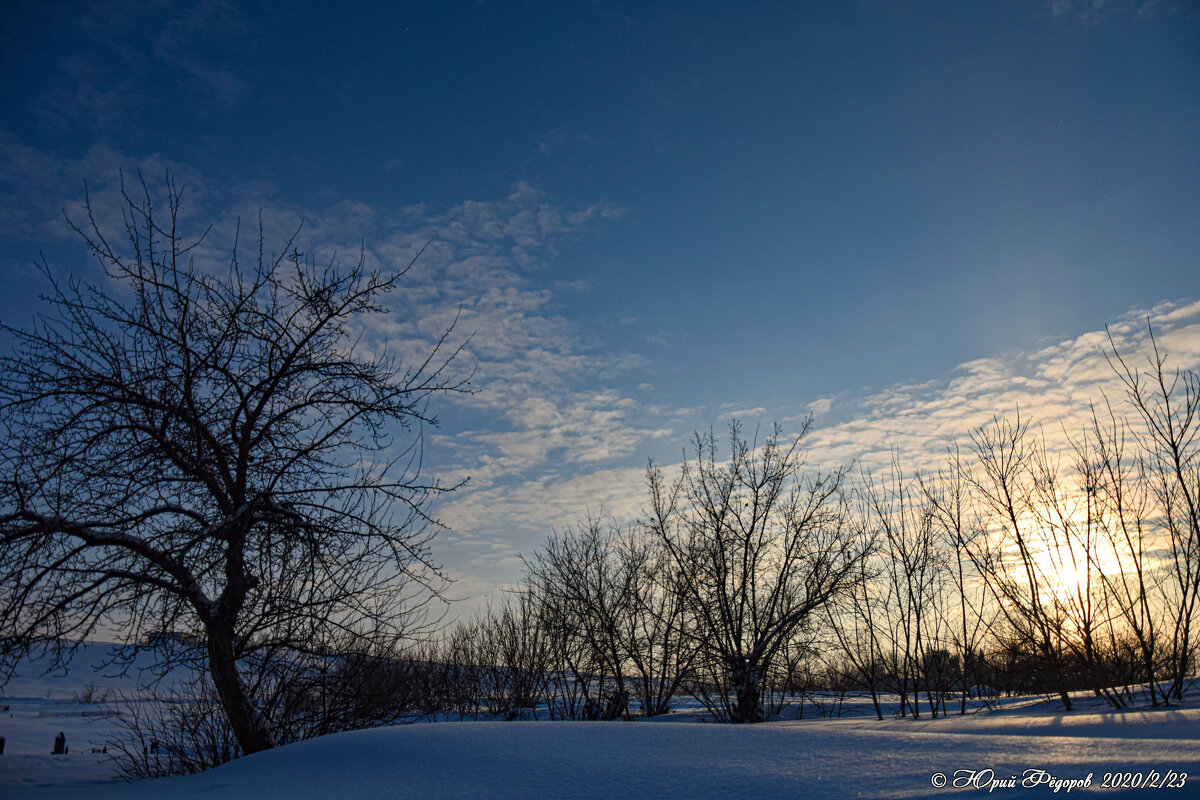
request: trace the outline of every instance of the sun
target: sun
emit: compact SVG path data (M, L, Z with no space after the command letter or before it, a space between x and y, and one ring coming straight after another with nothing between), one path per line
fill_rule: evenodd
M1122 572L1122 561L1104 534L1103 520L1093 517L1090 521L1082 514L1064 518L1047 511L1028 518L1026 549L1038 591L1044 600L1062 606L1078 607L1091 605L1102 591L1106 577ZM1018 552L1016 568L1027 581L1029 574Z

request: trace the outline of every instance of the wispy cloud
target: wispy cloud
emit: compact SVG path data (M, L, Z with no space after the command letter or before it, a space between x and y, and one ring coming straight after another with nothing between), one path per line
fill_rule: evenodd
M530 184L515 183L508 195L492 201L472 201L439 211L420 205L384 209L347 199L317 210L279 202L271 187L252 184L223 186L184 166L151 158L138 161L104 147L93 148L83 159L61 159L7 137L0 165L0 217L11 231L22 228L30 238L73 240L60 212L65 207L75 219L83 220L82 184L88 179L100 224L112 231L121 230L118 173L123 170L131 182L141 170L155 189L161 189L161 176L169 170L185 185L184 221L195 235L213 225L199 259L227 265L236 225L254 226L262 213L267 249L278 248L299 228L298 246L314 263L348 262L363 256L371 267L400 268L422 253L398 291L386 299L392 313L371 318L366 346L387 346L402 357L419 358L456 319L457 342L471 337L460 361L474 367L476 393L459 401L488 420L487 428L455 434L455 452L467 453L467 440L493 459L486 474L495 477L545 461L553 453L570 464L591 463L633 451L641 438L659 436L659 429L638 427L639 403L613 388L622 376L647 365L639 355L601 350L579 328L553 310L553 265L562 245L620 211L604 204L562 209ZM587 291L586 284L573 283L571 291Z
M999 417L1019 415L1039 425L1050 447L1065 447L1067 433L1075 437L1086 427L1092 404L1102 405L1106 398L1120 406L1124 390L1106 356L1111 350L1106 331L1094 331L1029 352L968 361L944 379L894 386L856 402L857 414L847 421L814 431L810 443L813 454L826 464L847 463L854 459L874 467L885 467L895 449L911 469L936 469L953 441L965 441L972 430ZM1172 368L1200 368L1200 302L1162 304L1154 308L1134 310L1107 325L1120 354L1132 365L1144 366L1151 350L1148 321Z
M833 397L825 396L811 402L807 406L807 410L814 418L823 416L829 413L832 409L835 401Z
M1051 17L1057 20L1075 21L1084 25L1097 25L1113 19L1127 19L1131 18L1141 20L1169 14L1174 14L1186 9L1188 5L1172 0L1049 0L1044 4Z
M116 0L91 9L84 8L62 20L65 37L81 36L86 45L63 56L49 86L35 103L36 119L49 130L64 133L74 130L86 131L103 139L137 134L139 114L160 112L152 107L153 86L166 80L173 94L184 94L193 105L192 113L203 114L208 109L241 104L253 97L252 77L242 65L251 47L252 34L238 5L224 0L201 0L197 2L162 1L154 3L152 9L135 0Z
M1051 0L1047 4L1051 14L1055 19L1068 18L1076 19L1087 24L1094 24L1103 20L1111 10L1111 6L1108 0Z
M1018 352L966 362L942 378L893 385L883 391L856 399L839 399L839 422L822 426L819 418L805 445L813 469L827 469L856 464L870 471L887 470L896 452L907 472L934 471L943 465L948 450L956 441L965 445L972 429L1018 413L1038 426L1051 450L1067 448L1066 435L1078 436L1086 427L1092 403L1101 404L1106 396L1119 407L1123 390L1105 355L1110 347L1107 332L1099 329L1028 352ZM551 531L573 525L587 513L601 510L621 522L633 522L643 513L646 501L643 467L603 468L597 469L533 475L528 479L466 492L445 506L445 517L454 529L447 537L458 551L482 554L479 567L464 565L470 587L486 587L489 574L494 581L509 582L519 579L519 553L529 553ZM1147 319L1172 368L1200 369L1200 302L1165 303L1151 309L1135 309L1108 324L1114 343L1129 364L1141 367L1152 350ZM832 408L832 398L822 398L797 409L790 419L798 426L810 410L815 413ZM764 408L749 408L721 414L721 418L764 416ZM678 461L664 465L671 472L679 470ZM697 409L686 409L685 417L693 418Z
M247 25L239 6L224 0L203 0L193 5L180 8L166 23L154 40L153 51L156 58L164 64L180 69L198 90L223 103L236 103L249 99L252 94L249 84L230 65L238 62L229 58L214 58L214 53L220 53L227 49L236 52L239 43L247 37Z
M670 330L659 330L659 331L646 335L645 340L650 343L663 348L671 349L678 348L681 344L689 338L687 332Z
M620 467L594 470L567 475L544 475L519 483L465 492L443 506L441 517L451 528L439 538L439 548L443 538L454 551L456 565L466 584L492 591L500 584L514 582L520 578L520 555L529 555L551 532L560 531L576 524L589 513L604 513L623 523L635 519L645 505L645 476L643 467Z
M725 411L719 415L718 419L723 421L740 420L747 420L752 421L760 419L768 412L765 408L761 407L733 409Z

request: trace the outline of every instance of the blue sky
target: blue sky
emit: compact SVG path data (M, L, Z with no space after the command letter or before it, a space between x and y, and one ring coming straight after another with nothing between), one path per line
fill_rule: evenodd
M311 254L365 251L375 263L406 263L422 242L433 240L380 335L419 347L460 307L480 394L445 406L429 457L442 473L472 482L440 510L450 527L435 551L468 597L518 576L517 554L600 506L621 517L637 515L645 458L676 461L691 432L741 417L750 425L780 421L790 429L816 411L815 460L866 460L899 446L914 463L936 458L945 440L1018 405L1060 418L1104 388L1097 333L1108 323L1139 348L1138 320L1152 312L1181 364L1200 364L1200 8L1188 2L1081 1L766 3L467 2L353 4L162 2L8 3L0 30L0 319L22 325L40 286L32 264L42 252L57 270L88 269L60 213L79 206L85 180L100 203L111 197L121 170L157 181L168 168L186 185L192 224L215 223L213 248L236 220L262 213L280 237L301 221Z

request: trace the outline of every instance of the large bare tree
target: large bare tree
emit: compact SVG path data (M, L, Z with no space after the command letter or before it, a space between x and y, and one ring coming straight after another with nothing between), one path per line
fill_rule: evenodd
M716 438L712 434L696 435L694 460L685 463L681 479L671 484L652 463L648 472L650 499L648 528L660 539L681 579L696 637L714 672L724 679L713 711L733 722L747 723L765 720L761 685L784 646L829 603L852 589L869 545L851 523L842 489L843 471L805 476L801 443L808 427L788 443L777 426L762 444L744 439L737 424L731 427L729 460L719 462Z
M293 661L353 642L395 643L445 580L430 559L428 545L437 528L427 502L446 488L421 476L422 427L437 423L427 404L434 395L467 390L467 375L456 374L449 329L413 362L364 337L370 315L383 313L382 298L400 285L408 268L388 273L368 268L364 256L349 265L317 265L299 254L295 235L273 255L267 250L261 219L252 249L231 242L227 262L212 263L208 242L182 234L181 192L168 176L162 208L144 180L132 194L122 187L124 227L116 237L98 222L89 199L85 219L74 225L101 268L89 278L61 279L43 263L50 286L47 311L28 330L3 325L14 346L0 363L0 638L5 668L37 646L68 656L71 644L99 632L116 633L136 648L154 631L190 631L203 643L199 654L243 753L260 751L281 740L270 704L269 664Z

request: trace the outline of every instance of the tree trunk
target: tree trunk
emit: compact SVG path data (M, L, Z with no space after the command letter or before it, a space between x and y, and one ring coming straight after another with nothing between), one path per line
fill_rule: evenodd
M745 657L736 661L732 670L732 677L737 699L732 711L732 723L754 723L766 721L762 705L760 689L753 665Z
M248 698L238 670L234 654L231 632L210 629L208 631L208 649L210 673L229 723L242 751L246 755L272 748L274 743L261 717Z
M876 681L872 679L870 687L870 694L873 707L877 717L877 720L882 721L883 719L882 709L876 685Z
M603 720L608 721L613 721L625 715L627 709L629 697L629 693L622 685L609 698L606 704L603 714Z

